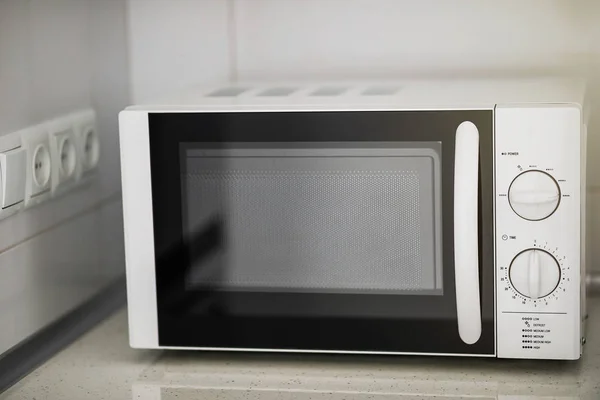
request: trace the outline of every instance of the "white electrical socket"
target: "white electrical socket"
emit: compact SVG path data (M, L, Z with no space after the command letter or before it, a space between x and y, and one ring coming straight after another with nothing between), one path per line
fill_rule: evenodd
M25 203L25 207L30 207L38 204L48 199L51 195L52 179L52 164L49 135L47 125L42 124L20 131L21 143L26 152Z
M79 177L79 169L81 168L80 157L77 147L77 143L73 123L73 118L70 116L66 116L47 123L49 135L50 151L52 166L51 191L54 196L65 192L75 184Z
M71 115L72 120L79 152L79 157L81 166L79 173L82 178L87 178L95 171L98 165L100 154L100 145L96 126L95 113L91 108Z
M23 208L25 192L26 156L26 152L21 146L21 137L19 132L7 135L0 136L0 219L3 219L16 213Z

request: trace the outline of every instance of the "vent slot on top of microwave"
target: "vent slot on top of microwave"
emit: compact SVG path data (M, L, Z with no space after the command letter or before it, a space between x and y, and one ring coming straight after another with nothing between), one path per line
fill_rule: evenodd
M269 88L259 93L258 96L265 97L281 97L288 96L297 91L297 88L291 87L276 87L272 88Z
M326 86L328 87L323 87L319 88L310 94L312 96L337 96L341 95L350 89L348 87L336 86Z
M187 284L237 290L335 292L375 292L401 294L442 294L440 167L439 153L432 148L346 149L248 149L187 149L186 171L183 176L185 189L184 226L188 235L216 219L222 223L222 244L220 249L191 267Z
M251 88L241 87L226 87L224 88L220 88L212 92L207 94L207 97L235 97L249 90Z

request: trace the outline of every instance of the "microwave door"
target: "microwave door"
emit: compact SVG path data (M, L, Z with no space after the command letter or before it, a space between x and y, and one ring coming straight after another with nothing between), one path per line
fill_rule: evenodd
M159 346L220 349L495 355L493 268L492 111L430 112L289 112L248 113L226 112L148 114Z

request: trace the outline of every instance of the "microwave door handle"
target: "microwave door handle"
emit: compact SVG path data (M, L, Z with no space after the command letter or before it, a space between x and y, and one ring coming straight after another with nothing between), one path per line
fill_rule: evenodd
M479 134L477 127L470 121L460 123L456 131L454 183L454 259L458 331L462 341L468 344L475 344L479 339L482 331L479 279L478 206Z

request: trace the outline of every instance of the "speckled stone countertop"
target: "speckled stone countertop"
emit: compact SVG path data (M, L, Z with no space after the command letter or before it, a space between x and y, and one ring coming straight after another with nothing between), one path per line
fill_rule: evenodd
M2 394L0 399L181 399L316 399L425 399L429 398L464 399L600 399L600 299L595 298L589 304L590 315L587 333L588 341L582 359L576 362L393 356L310 355L142 351L130 349L127 343L127 319L125 310L120 311Z

